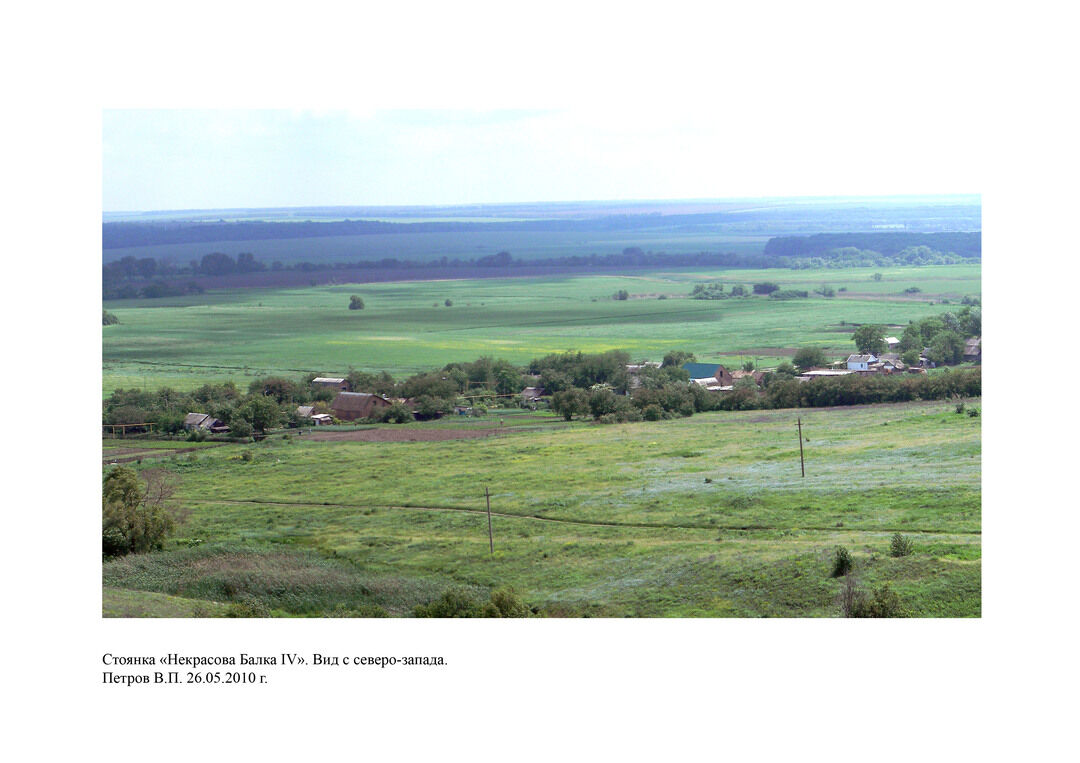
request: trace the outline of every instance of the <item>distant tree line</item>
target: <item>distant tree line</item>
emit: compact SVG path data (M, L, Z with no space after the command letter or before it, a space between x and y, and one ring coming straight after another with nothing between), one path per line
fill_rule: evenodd
M172 297L201 292L202 287L191 281L179 283L192 277L224 277L241 274L285 271L311 273L341 270L403 270L418 271L451 268L481 268L497 270L548 268L583 269L678 267L765 269L774 268L800 269L952 264L970 261L959 255L949 254L917 245L888 256L876 251L847 248L827 250L813 257L797 257L708 252L685 254L645 251L638 247L627 247L621 253L578 255L524 260L515 258L507 251L470 259L440 257L430 260L401 260L392 257L351 262L273 262L268 266L250 253L239 253L235 259L221 252L211 252L182 266L164 259L125 257L102 266L103 299ZM720 291L711 291L694 298L716 299ZM736 286L728 296L739 296L735 291L744 287Z
M800 258L811 257L828 257L830 253L866 250L887 257L894 257L905 251L922 249L953 253L964 259L977 259L981 257L981 231L969 232L946 232L924 233L899 232L823 233L806 236L783 236L770 238L763 251L767 256Z

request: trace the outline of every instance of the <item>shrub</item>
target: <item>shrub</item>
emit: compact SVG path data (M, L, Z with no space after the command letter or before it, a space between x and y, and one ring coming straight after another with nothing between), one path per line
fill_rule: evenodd
M387 618L391 616L389 612L381 606L373 604L360 604L353 607L349 607L343 604L339 604L331 610L325 612L323 616L330 618Z
M445 307L451 307L453 303L451 299L447 298L444 302Z
M663 412L659 406L655 404L650 404L644 408L643 413L644 420L651 421L657 421L662 418Z
M956 404L955 409L956 414L962 414L965 409L965 404L962 400Z
M890 555L893 557L903 557L913 554L913 543L911 539L903 535L899 532L895 532L891 539L890 546Z
M529 617L529 609L512 588L500 588L492 593L490 602L484 608L486 617L519 618Z
M903 293L910 294L915 294L921 292L921 288L914 286L905 289Z
M225 614L226 618L267 618L271 616L269 609L263 602L253 596L247 595L230 604Z
M240 418L235 418L230 425L230 432L234 437L246 438L251 436L253 432L253 427L247 420Z
M835 552L831 577L842 577L847 575L852 571L854 564L853 559L849 551L844 546L838 546Z
M360 310L364 309L364 302L361 296L357 295L352 295L350 298L350 302L348 308L351 310Z
M967 415L972 418L978 417L980 414L980 409L976 407L972 407L967 410Z
M114 325L119 323L119 319L113 314L103 309L103 326Z
M765 295L778 291L780 287L778 284L770 282L764 282L762 283L757 283L753 285L753 293Z
M410 409L402 403L397 402L379 412L377 419L389 423L395 423L400 424L409 422L415 419Z
M425 605L419 605L414 608L414 616L420 618L466 618L482 616L482 606L465 588L451 588L444 592L440 597Z
M241 460L245 462L252 462L254 459L254 455L253 451L249 450L244 450L241 454Z
M802 290L786 289L782 290L774 291L769 294L770 298L781 300L786 300L800 298L808 298L809 294L806 290Z
M619 290L613 295L613 299L620 301L624 301L628 299L629 295L628 291L624 290Z
M891 588L887 583L874 589L872 596L866 596L857 592L848 617L859 618L894 618L907 617L909 613L896 593Z

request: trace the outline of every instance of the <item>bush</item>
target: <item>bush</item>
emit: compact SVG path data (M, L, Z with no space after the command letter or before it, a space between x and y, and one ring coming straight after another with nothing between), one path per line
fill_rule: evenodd
M962 414L965 409L965 404L962 400L956 404L955 409L956 414Z
M451 299L447 298L444 302L445 307L451 307L453 303Z
M831 577L842 577L848 575L852 570L854 566L853 558L848 550L842 546L838 546L835 552Z
M500 588L492 593L490 602L484 608L486 617L519 618L529 617L529 609L512 588Z
M378 420L390 423L395 423L400 424L410 422L414 420L414 416L408 406L402 403L396 402L389 407L380 412L378 416Z
M113 314L103 309L103 326L114 325L119 323L119 319Z
M619 301L623 301L628 300L629 296L628 291L624 290L619 290L613 295L613 299Z
M364 309L364 303L363 298L358 295L352 295L350 298L350 302L348 308L351 310L360 310Z
M440 597L425 605L419 605L414 608L414 616L420 618L463 618L480 617L482 613L482 606L465 588L453 588L444 592Z
M269 608L262 602L253 596L247 595L230 604L225 614L226 618L267 618L271 616Z
M786 300L800 298L808 298L809 294L806 290L802 290L785 289L787 290L782 290L774 291L769 294L770 298L781 300Z
M894 618L907 617L909 613L896 593L892 591L890 585L887 583L874 589L873 594L868 597L860 593L856 595L848 617L856 618Z
M427 604L417 606L414 610L414 616L420 618L465 618L488 617L527 617L530 611L511 588L500 588L492 593L488 602L482 603L474 597L465 588L453 588L444 592L442 596Z
M980 409L976 407L972 407L967 410L967 415L972 418L978 417L980 414Z
M890 555L893 557L902 557L911 555L913 552L913 543L910 538L903 535L899 532L895 532L891 539L890 546Z
M243 450L240 456L242 461L247 462L252 462L254 459L254 455L253 451L249 450Z
M780 286L778 284L770 282L765 282L761 283L757 283L753 285L753 293L756 294L767 295L779 290Z
M234 419L230 425L230 432L234 437L246 438L251 436L253 432L253 427L249 422L241 418Z

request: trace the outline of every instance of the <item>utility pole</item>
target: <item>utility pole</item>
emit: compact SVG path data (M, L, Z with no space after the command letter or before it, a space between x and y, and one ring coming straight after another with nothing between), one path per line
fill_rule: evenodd
M805 477L805 469L803 449L803 439L801 431L801 415L798 419L798 432L800 452L800 462L802 477Z
M492 555L494 551L493 546L493 536L491 515L490 506L490 497L489 488L485 485L485 495L487 507L488 524L489 534L489 542L490 552Z

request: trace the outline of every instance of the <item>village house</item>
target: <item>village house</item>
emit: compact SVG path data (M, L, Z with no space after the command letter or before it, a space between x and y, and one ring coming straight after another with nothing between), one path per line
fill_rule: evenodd
M625 365L628 376L628 390L638 389L642 386L642 382L640 378L640 373L647 368L660 368L662 364L657 361L642 361L638 363Z
M741 370L732 371L730 375L734 383L737 382L741 379L752 379L757 386L761 386L763 382L765 374L761 371L746 371L739 369Z
M887 346L889 351L891 352L899 348L900 343L900 339L893 336L883 338Z
M325 413L316 413L313 406L308 405L306 406L298 406L296 410L297 416L302 419L308 420L312 426L324 425L332 423L332 416Z
M349 384L347 379L339 377L315 377L311 383L313 387L325 388L332 389L343 392L349 391Z
M346 421L369 418L377 410L390 407L392 403L382 396L370 393L340 392L331 404L331 409L335 418Z
M218 419L204 413L191 412L185 416L183 424L184 429L189 431L194 430L201 430L208 431L212 433L224 433L229 431L229 427Z
M541 399L545 392L543 388L530 386L521 391L521 398L523 403L532 403Z
M969 338L965 341L965 345L963 353L963 361L970 362L981 363L981 336L979 337L973 337Z
M878 358L872 354L851 354L847 359L846 364L848 369L854 371L869 371L870 364L877 362Z
M726 391L731 389L734 384L734 377L721 364L708 364L696 363L686 363L681 367L689 373L691 382L710 390Z

